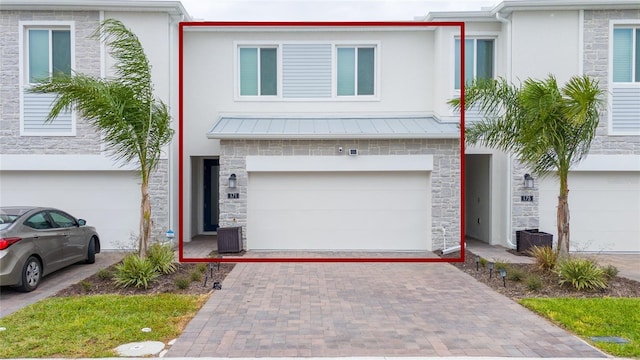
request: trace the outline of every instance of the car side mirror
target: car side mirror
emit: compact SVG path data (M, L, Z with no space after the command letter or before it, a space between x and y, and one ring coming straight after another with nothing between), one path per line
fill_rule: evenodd
M85 226L86 224L86 220L82 219L78 219L78 221L77 221L79 226Z

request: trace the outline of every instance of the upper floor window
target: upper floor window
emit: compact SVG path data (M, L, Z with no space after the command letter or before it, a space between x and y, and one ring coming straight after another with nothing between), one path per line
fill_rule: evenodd
M71 70L74 66L74 23L70 21L22 21L20 25L20 56L22 60L20 66L20 82L24 89L39 80L45 80L54 74L59 73L71 75ZM70 111L63 111L56 118L49 122L45 120L56 97L54 93L31 93L24 90L20 95L21 108L20 115L20 134L24 136L75 136L75 115Z
M375 95L375 47L337 47L337 96L352 96Z
M240 69L240 96L274 96L278 95L278 91L277 86L278 82L277 65L277 47L242 47L239 49Z
M29 83L33 83L38 80L45 78L55 73L59 72L70 75L71 71L71 37L69 29L57 29L29 28L27 31L27 64L27 77Z
M467 38L465 41L465 54L464 63L465 77L464 81L466 83L476 78L481 78L490 79L494 77L494 39L471 39ZM454 89L460 90L461 64L461 43L460 39L455 39L455 68Z
M613 29L613 82L640 82L640 27L622 27Z

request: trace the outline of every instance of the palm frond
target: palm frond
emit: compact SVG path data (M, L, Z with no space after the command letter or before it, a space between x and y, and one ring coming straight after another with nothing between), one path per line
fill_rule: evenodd
M109 50L109 54L116 60L115 69L115 79L134 90L135 96L143 98L145 102L150 103L152 100L153 86L151 80L151 67L143 48L138 38L132 31L125 27L123 23L118 20L112 19L105 19L91 36L106 43Z

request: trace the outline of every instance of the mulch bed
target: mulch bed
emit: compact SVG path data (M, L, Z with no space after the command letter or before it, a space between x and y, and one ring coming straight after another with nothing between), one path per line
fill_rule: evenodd
M101 276L101 271L95 274L58 292L55 296L62 297L66 296L87 295L112 294L127 295L146 295L166 293L183 294L208 294L213 292L213 282L222 282L229 272L234 268L235 264L231 263L221 263L218 270L218 263L211 263L213 270L212 277L210 268L207 263L204 274L200 270L202 266L195 263L176 263L177 269L174 273L163 275L151 283L147 289L129 287L125 288L117 286L110 277ZM187 288L181 289L175 284L179 278L185 278L191 280L192 272L198 272L202 275L200 280L192 280ZM116 264L107 268L107 271L114 273Z
M534 264L512 263L508 264L507 278L505 287L502 278L495 269L490 279L489 269L480 265L476 271L475 255L466 249L465 256L465 262L451 262L452 265L498 292L515 300L523 298L548 297L573 297L577 298L598 297L640 297L640 282L635 281L619 276L614 277L609 280L606 289L599 291L589 291L585 290L579 291L567 285L561 286L557 275L552 272L538 272ZM540 279L541 285L540 289L536 291L530 290L527 286L527 276L536 276ZM519 281L509 280L509 271L519 271L525 276ZM446 258L460 258L460 251L442 256ZM491 261L494 259L486 259Z

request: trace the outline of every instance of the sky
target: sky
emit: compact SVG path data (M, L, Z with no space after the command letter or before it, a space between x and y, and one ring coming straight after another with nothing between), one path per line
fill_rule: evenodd
M352 0L180 0L187 11L194 20L221 21L391 21L408 21L435 11L477 11L484 7L493 7L501 0Z

